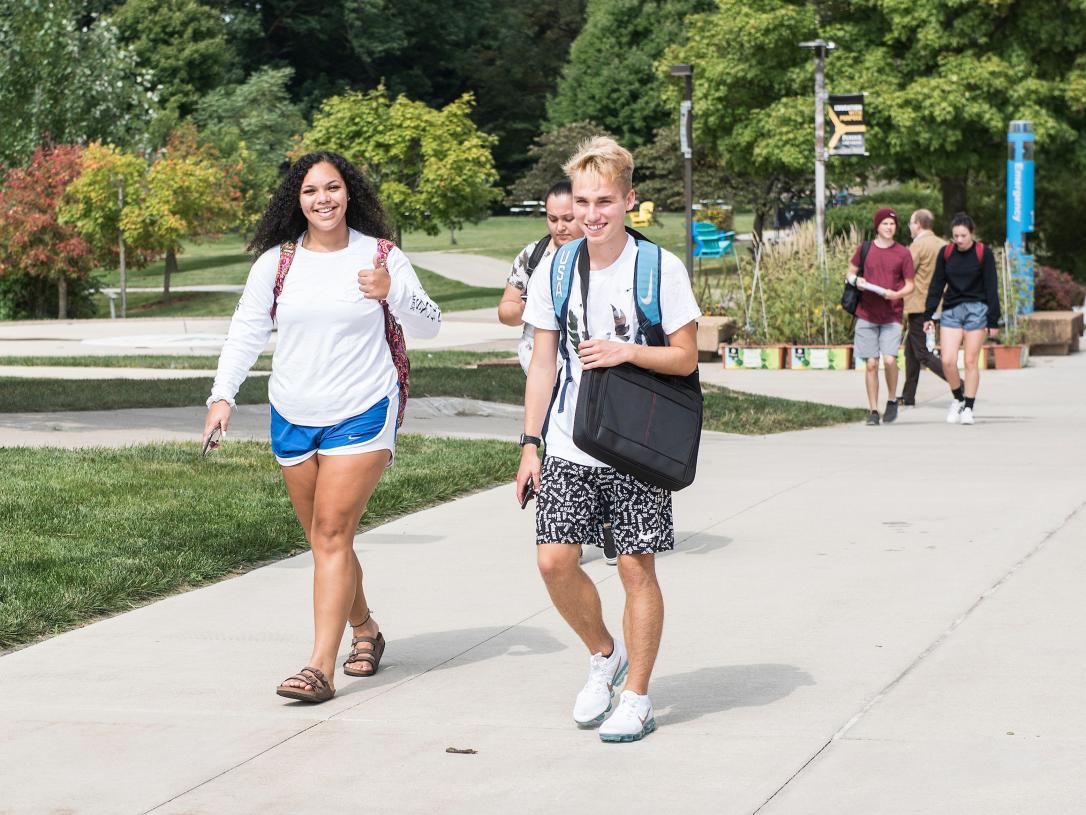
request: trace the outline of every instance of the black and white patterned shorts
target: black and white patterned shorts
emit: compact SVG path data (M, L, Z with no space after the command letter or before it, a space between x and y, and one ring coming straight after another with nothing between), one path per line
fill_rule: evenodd
M610 521L618 554L649 554L672 550L674 546L674 531L671 492L611 468L587 466L547 455L543 463L536 515L537 544L558 543L603 547L603 523Z

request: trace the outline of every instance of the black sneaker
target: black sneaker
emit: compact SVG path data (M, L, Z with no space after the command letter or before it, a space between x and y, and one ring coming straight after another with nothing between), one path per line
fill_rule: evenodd
M866 420L866 425L871 426L876 426L880 424L880 417L878 412L874 410L870 411Z
M617 548L614 541L610 523L605 523L603 529L603 550L605 561L608 565L617 565Z
M886 423L892 423L897 418L898 410L898 405L896 401L888 401L883 415L883 421Z

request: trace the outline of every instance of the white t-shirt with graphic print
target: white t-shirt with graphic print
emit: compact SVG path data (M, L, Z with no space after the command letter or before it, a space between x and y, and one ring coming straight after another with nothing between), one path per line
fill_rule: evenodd
M532 254L538 242L534 241L526 246L514 260L511 271L507 279L507 284L512 285L524 294L529 287L528 265ZM523 369L527 373L533 349L533 327L525 321L520 342L518 346L518 358ZM552 241L548 246L539 261L531 277L535 279L536 273L548 275L555 249Z
M589 272L589 289L588 334L584 325L585 318L579 278L575 275L572 280L567 323L567 344L573 381L566 390L563 410L559 412L560 395L551 406L545 441L547 454L588 466L608 466L580 450L573 442L572 435L581 370L578 349L580 341L590 338L647 344L636 317L634 282L637 248L635 240L630 236L620 257L610 266ZM670 335L698 317L701 312L692 291L685 265L672 253L661 250L660 304L663 332ZM550 266L541 263L533 277L524 314L524 321L539 330L558 330L550 283ZM559 352L557 362L561 393L565 378L564 360Z

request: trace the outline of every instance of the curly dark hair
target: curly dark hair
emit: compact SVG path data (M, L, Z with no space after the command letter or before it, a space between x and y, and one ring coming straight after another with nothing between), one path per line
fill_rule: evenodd
M258 255L283 242L296 240L308 226L299 203L300 188L307 173L317 163L326 162L334 166L344 180L349 198L345 220L349 227L372 237L391 239L393 234L386 214L376 194L361 172L342 155L328 151L319 151L304 155L292 164L283 180L272 196L247 248Z

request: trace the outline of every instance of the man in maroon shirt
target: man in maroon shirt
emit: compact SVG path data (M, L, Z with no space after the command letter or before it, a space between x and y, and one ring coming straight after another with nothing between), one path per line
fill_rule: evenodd
M896 419L898 410L896 399L898 377L897 356L902 334L903 299L913 291L915 272L911 255L907 248L895 242L897 215L892 208L880 208L873 218L876 238L859 246L850 263L847 278L861 287L861 298L856 313L854 347L857 358L865 360L865 381L870 411L866 423L872 425L879 425L878 398L879 385L878 376L879 357L883 358L886 383L889 396L882 419L889 424ZM856 280L862 269L862 279ZM877 288L864 288L869 285Z

